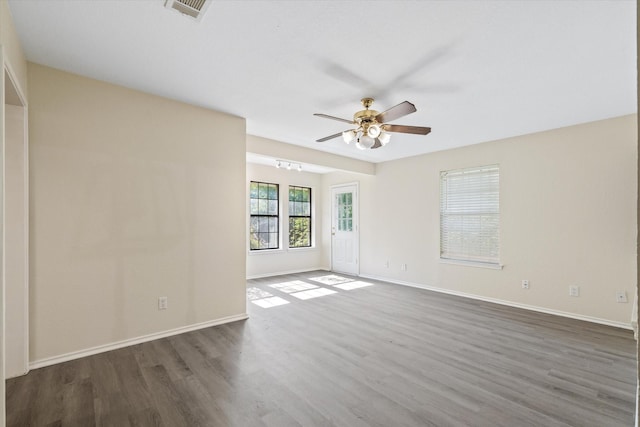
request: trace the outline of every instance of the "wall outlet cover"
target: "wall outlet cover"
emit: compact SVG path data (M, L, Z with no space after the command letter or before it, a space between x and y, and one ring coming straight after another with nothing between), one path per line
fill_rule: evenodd
M627 296L625 291L616 291L616 302L621 303L627 303L628 301Z

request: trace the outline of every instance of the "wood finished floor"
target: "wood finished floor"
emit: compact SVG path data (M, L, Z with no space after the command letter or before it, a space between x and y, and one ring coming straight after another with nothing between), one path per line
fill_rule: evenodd
M248 303L251 319L162 339L37 370L7 381L7 426L291 426L589 426L608 427L633 425L635 401L635 345L633 332L370 280L370 286L347 290L309 280L332 273L314 272L248 281L249 295L262 305L284 300L287 304L265 308ZM336 293L301 300L329 290ZM351 281L342 288L358 286ZM292 295L296 289L307 293Z

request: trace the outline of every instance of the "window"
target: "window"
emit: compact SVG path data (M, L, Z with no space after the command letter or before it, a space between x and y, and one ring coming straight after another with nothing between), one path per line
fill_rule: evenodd
M441 172L440 185L440 258L446 259L476 262L499 265L499 165L494 165Z
M278 184L265 183L252 181L250 184L250 250L279 249L279 188Z
M311 188L291 186L289 188L289 247L293 248L310 247L312 243L311 240Z

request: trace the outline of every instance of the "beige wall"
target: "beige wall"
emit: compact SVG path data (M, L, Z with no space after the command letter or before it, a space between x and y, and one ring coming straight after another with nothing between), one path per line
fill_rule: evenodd
M256 251L250 252L248 248L248 236L246 241L247 249L247 278L321 269L329 266L322 263L322 256L321 239L323 234L322 207L321 175L313 173L300 172L283 168L278 169L273 166L269 166L247 163L247 193L246 200L249 200L249 182L253 180L280 184L280 206L282 214L282 240L283 244L279 250L273 251ZM312 202L314 206L313 218L314 248L287 248L288 238L288 223L286 215L289 185L302 186L312 188ZM247 221L249 217L249 206L247 202ZM247 222L247 230L250 226Z
M14 27L7 0L0 0L0 43L3 49L5 64L8 64L16 80L16 83L20 88L27 97L27 62L22 49L21 45Z
M31 358L34 362L168 330L243 315L246 310L245 281L245 147L245 120L96 81L29 63L30 102L31 260ZM156 304L159 296L168 296L168 309L159 311Z
M305 164L312 164L339 170L345 170L358 173L371 175L375 173L375 164L368 162L329 153L308 148L251 135L247 135L247 152L266 156L295 161Z
M24 108L5 104L5 131L4 210L5 267L4 276L6 305L5 306L5 368L7 377L13 377L27 373L28 357L27 353L28 343L28 316L27 255L28 216L26 210L27 192L27 154L25 138Z
M331 184L360 180L360 274L422 286L549 310L626 326L630 325L636 276L637 116L633 115L419 156L378 164L375 177L366 177L356 174L328 174L323 179L325 193ZM501 259L505 269L499 270L439 263L439 171L495 163L500 163L501 183ZM626 290L630 303L623 304L615 302L615 290ZM579 298L568 296L569 285L580 285ZM530 280L531 289L522 291L520 282L524 279ZM328 235L325 229L325 259L329 258ZM402 263L408 266L407 271L399 270ZM386 259L391 263L389 269L384 266Z
M2 54L3 66L9 69L15 84L26 98L27 96L27 63L15 30L7 1L0 1L0 45L2 49ZM9 331L9 336L4 335L6 326L4 306L19 303L10 299L5 299L5 287L3 279L2 290L0 297L0 319L2 319L0 343L0 378L5 379L5 339L11 348L12 338L11 334L16 331ZM5 426L5 388L0 386L0 426ZM3 127L0 131L0 135L2 135L3 157L2 162L3 166L5 161L4 144L4 137L5 131L4 127L5 111L4 105L1 105L2 111L0 121ZM0 229L0 235L4 241L4 230ZM6 298L12 298L10 291ZM4 169L0 174L4 176ZM0 199L4 199L4 195Z

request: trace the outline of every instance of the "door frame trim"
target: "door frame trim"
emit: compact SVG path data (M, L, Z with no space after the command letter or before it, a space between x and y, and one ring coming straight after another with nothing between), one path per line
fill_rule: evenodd
M30 268L29 227L29 196L29 149L28 116L28 102L20 83L6 55L6 51L1 49L3 72L2 80L2 101L6 101L6 76L17 94L21 104L23 119L23 170L24 192L23 196L24 222L24 258L23 309L24 339L22 351L23 355L22 372L16 374L21 376L29 372L30 333L29 298L30 281L29 272ZM5 224L6 218L5 190L6 180L4 176L6 172L3 166L2 195L3 200L2 207L2 261L3 265L2 272L2 293L6 294L5 268L6 246ZM6 364L6 334L2 333L2 344L3 364ZM5 160L5 126L2 130L2 153L3 163ZM7 301L3 298L2 320L5 325L6 307ZM3 378L8 378L5 365L3 372ZM3 104L2 117L6 115L5 103ZM16 376L13 372L10 377Z

